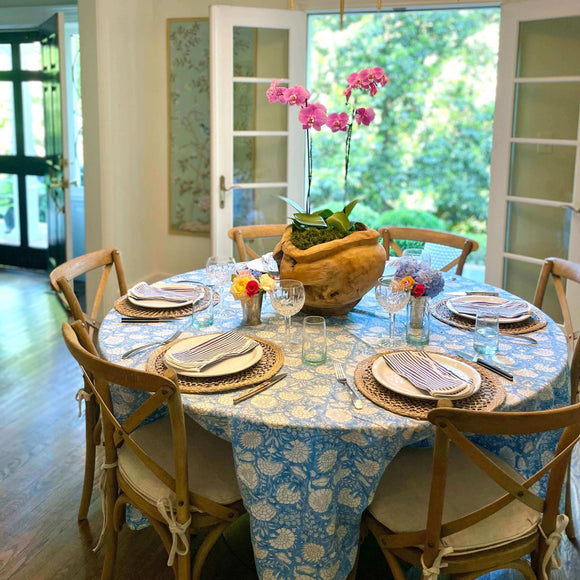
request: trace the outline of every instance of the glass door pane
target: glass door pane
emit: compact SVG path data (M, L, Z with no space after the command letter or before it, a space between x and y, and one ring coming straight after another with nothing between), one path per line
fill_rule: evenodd
M19 206L18 183L17 175L11 174L0 174L0 245L20 246L20 229Z
M16 155L16 149L15 120L14 101L14 87L12 82L8 81L0 81L0 155Z
M28 244L30 248L46 249L48 245L47 220L46 212L47 210L47 191L44 176L26 175L26 182L27 218Z

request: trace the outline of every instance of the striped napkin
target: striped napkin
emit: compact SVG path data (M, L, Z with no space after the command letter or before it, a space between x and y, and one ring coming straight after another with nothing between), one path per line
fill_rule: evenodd
M229 331L217 335L203 342L183 351L173 353L168 351L165 356L165 361L171 366L179 370L184 370L190 372L200 372L207 368L230 358L241 356L250 352L260 344L252 339L240 335L234 331Z
M155 300L176 303L182 303L191 301L195 298L199 299L199 292L194 288L186 286L182 288L175 286L170 288L166 287L163 288L149 285L145 282L140 282L128 290L128 295L135 300L140 301Z
M421 351L399 351L383 355L386 364L396 373L406 379L418 388L433 396L442 397L456 395L467 389L471 389L471 380L466 381L464 377L456 374L450 369L434 360L428 353Z
M502 302L493 301L493 302L480 299L465 301L455 299L450 301L453 307L459 313L474 316L483 308L492 308L497 311L500 318L516 318L529 313L530 309L528 302L520 300L506 300Z

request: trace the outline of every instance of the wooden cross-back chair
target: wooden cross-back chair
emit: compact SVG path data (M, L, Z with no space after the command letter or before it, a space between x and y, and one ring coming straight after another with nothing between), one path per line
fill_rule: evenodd
M423 580L436 580L441 568L455 580L471 580L491 571L507 568L517 569L528 579L543 578L541 570L545 569L548 578L559 540L567 523L567 517L559 512L559 501L569 459L580 432L580 404L554 410L523 413L487 413L449 408L437 408L429 413L428 418L436 430L434 449L404 448L386 468L374 498L363 518L363 528L370 530L376 538L396 580L405 580L398 558L423 569ZM472 443L464 434L518 435L557 431L564 428L556 448L554 458L527 480L498 457ZM545 498L538 495L531 487L545 475L549 477ZM531 565L523 558L531 553Z
M580 398L580 332L574 330L572 317L566 294L565 284L572 283L580 285L580 264L555 257L545 259L537 284L533 302L536 307L542 308L547 288L551 279L555 289L563 320L568 349L570 364L571 388L571 404L578 402ZM569 470L566 486L566 513L570 519L567 532L572 539L576 537L573 517L571 483L571 475Z
M102 301L104 291L112 269L115 268L120 295L127 294L127 286L119 250L108 248L77 257L58 266L51 272L49 278L51 286L56 292L73 319L81 321L87 326L92 342L96 346L97 337L96 332L99 326L97 317ZM76 397L79 402L79 413L82 400L85 400L85 439L86 443L85 460L85 470L82 493L78 515L79 520L86 519L92 495L95 468L96 448L100 444L101 426L99 419L99 408L94 399L91 386L85 379L83 388L78 391ZM84 312L73 289L73 280L82 275L102 268L102 273L94 301L89 314ZM93 346L92 352L96 355L96 350Z
M466 259L470 253L478 250L479 246L478 242L472 239L459 235L441 231L423 228L418 228L398 226L379 227L379 234L383 239L383 245L385 249L388 261L391 248L397 256L402 256L403 250L397 242L402 240L429 243L441 246L445 246L459 250L459 254L441 267L440 271L448 271L456 266L456 272L459 276L462 274Z
M569 305L567 300L565 284L570 282L580 285L580 265L565 259L550 257L545 260L538 281L533 302L536 307L541 308L550 279L554 286L563 318L564 330L568 344L571 364L572 403L577 402L580 379L580 338L580 331L575 331Z
M232 228L228 231L228 235L236 244L239 254L239 260L244 261L251 259L255 259L260 257L247 243L247 241L260 238L276 238L280 239L288 225L286 224L263 224L259 225L240 226Z
M169 554L168 565L173 567L175 577L184 580L188 578L199 579L206 557L225 529L243 514L244 510L236 478L231 445L208 432L184 414L177 378L171 369L163 376L119 366L103 360L89 352L90 339L81 323L77 321L71 325L63 323L63 334L66 345L91 383L101 409L105 442L103 473L104 526L103 533L105 556L102 578L113 578L118 532L122 525L126 504L134 505L149 519ZM151 395L121 424L115 416L109 383ZM190 536L202 529L208 530L191 567L189 550ZM169 415L146 424L143 423L166 405Z
M120 296L127 294L127 284L119 250L112 248L107 248L74 258L58 266L51 272L49 277L51 286L57 293L70 312L74 320L81 320L86 324L92 339L96 341L95 334L100 324L97 319L105 290L111 271L114 267L116 273ZM94 300L91 309L87 308L88 314L83 311L71 284L74 279L84 274L102 269L101 275Z

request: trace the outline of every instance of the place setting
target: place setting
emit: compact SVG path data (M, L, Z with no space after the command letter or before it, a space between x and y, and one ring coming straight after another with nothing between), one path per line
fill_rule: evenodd
M178 375L180 388L183 393L200 394L223 392L260 384L274 377L284 364L284 356L280 347L270 341L233 331L202 334L186 338L162 345L151 354L147 362L147 371L162 374L171 367Z
M461 359L457 356L426 351L409 349L384 351L359 362L354 373L354 379L357 389L367 398L376 404L391 412L425 421L429 412L436 407L440 400L448 400L457 408L485 411L490 411L502 404L505 398L504 379L491 370Z
M547 318L541 311L523 299L510 299L498 296L479 294L470 294L463 296L446 297L433 301L430 307L431 314L437 319L444 323L461 329L474 331L478 312L484 309L492 309L497 311L500 328L500 333L508 335L518 335L536 331L547 325Z
M209 305L211 296L214 304L217 296L212 296L211 288L195 283L161 283L149 284L145 282L139 282L129 289L127 293L115 302L114 307L122 316L121 321L123 323L164 322L189 316L193 313L206 309Z

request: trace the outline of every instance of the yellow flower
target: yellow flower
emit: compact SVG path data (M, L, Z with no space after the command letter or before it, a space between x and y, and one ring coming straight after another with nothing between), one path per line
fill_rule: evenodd
M263 274L259 279L260 289L268 292L272 292L276 287L276 282L271 276L267 274Z
M230 290L231 293L236 300L242 300L248 296L245 294L245 290L248 280L248 278L240 276L237 276L232 282Z
M411 289L415 283L415 280L410 276L405 276L400 282L401 288L403 291Z

